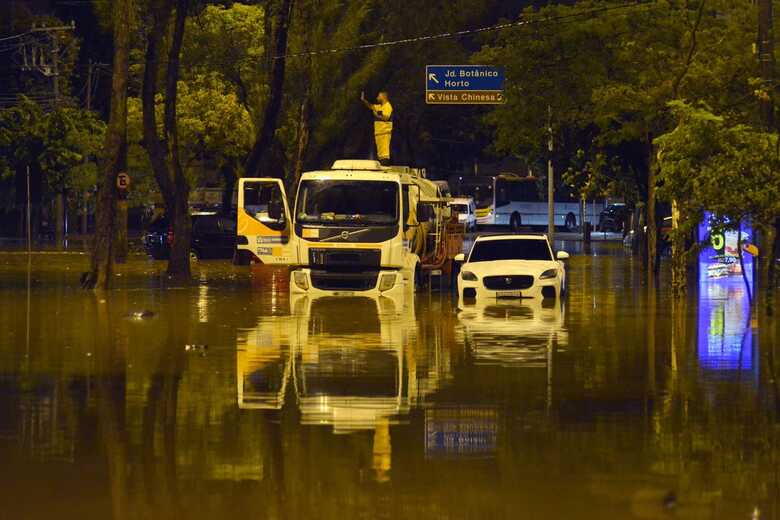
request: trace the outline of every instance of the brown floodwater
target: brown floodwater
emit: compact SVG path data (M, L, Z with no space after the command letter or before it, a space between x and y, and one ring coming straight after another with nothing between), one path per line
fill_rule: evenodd
M665 289L647 291L639 262L618 246L602 244L569 260L569 295L561 305L503 302L459 308L448 294L426 293L402 299L290 298L284 273L203 261L194 268L192 286L168 287L163 263L136 256L118 270L117 289L99 297L78 289L78 274L86 268L87 256L70 253L32 254L13 253L0 253L0 518L145 518L339 518L780 518L780 427L774 322L750 314L746 293L738 283L694 293L684 302L672 302Z

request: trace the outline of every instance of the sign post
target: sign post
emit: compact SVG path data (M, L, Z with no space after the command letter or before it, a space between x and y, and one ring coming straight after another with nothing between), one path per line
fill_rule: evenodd
M485 104L503 104L505 100L503 91L505 79L503 67L480 65L428 65L425 72L426 90L426 104L480 105Z
M131 183L130 176L125 172L119 172L116 178L116 184L119 194L116 206L116 228L114 253L115 262L121 264L126 262L128 251L127 220L128 220L128 204L127 197L129 188Z

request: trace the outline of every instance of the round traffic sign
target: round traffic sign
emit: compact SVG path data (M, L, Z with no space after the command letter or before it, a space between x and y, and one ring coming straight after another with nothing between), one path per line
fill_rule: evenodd
M126 172L122 172L117 175L116 183L117 187L121 190L127 190L129 187L131 182L130 177Z

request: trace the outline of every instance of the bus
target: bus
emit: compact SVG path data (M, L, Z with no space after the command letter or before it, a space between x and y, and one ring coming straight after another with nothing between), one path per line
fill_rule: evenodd
M527 176L523 177L509 172L493 176L458 177L456 193L460 196L469 196L473 198L476 208L477 224L481 226L507 226L516 231L523 227L548 226L548 209L546 185L537 177ZM556 190L555 205L555 225L571 232L580 225L580 201L568 191ZM599 212L605 208L602 200L594 209L589 202L588 209L592 212Z

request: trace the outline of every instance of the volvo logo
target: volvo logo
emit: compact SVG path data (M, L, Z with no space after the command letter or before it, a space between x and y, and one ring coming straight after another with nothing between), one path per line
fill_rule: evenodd
M340 236L342 240L348 240L350 236L350 233L347 231L342 231Z

